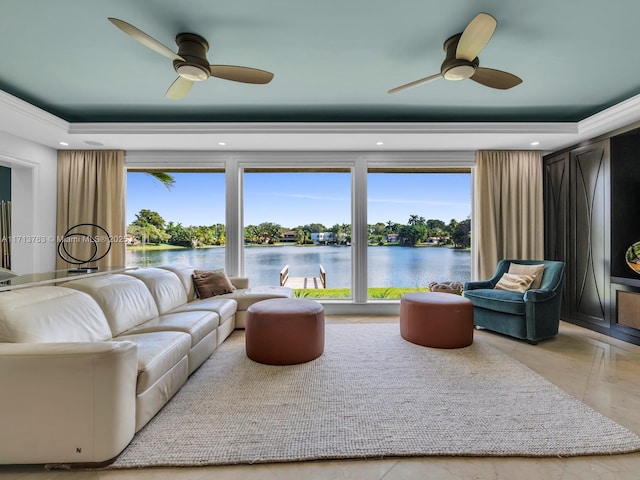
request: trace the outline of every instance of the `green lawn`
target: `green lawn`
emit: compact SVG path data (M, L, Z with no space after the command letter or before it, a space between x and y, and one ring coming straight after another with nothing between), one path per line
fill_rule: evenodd
M146 245L141 245L127 246L126 249L129 250L174 250L186 249L187 247L173 245L163 244L144 244Z
M331 299L351 298L351 289L298 289L294 290L294 296L298 298L307 298L314 299L318 298ZM368 297L372 299L400 299L404 294L416 292L428 292L430 288L404 288L382 287L368 289Z

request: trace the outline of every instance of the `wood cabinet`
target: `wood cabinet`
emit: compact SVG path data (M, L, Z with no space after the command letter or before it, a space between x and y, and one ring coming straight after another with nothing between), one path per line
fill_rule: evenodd
M570 313L571 318L592 323L599 330L607 330L609 326L609 271L610 245L610 195L609 168L610 164L609 139L574 149L570 153L569 241L570 275Z
M544 162L544 225L545 259L565 262L568 266L568 216L569 194L569 162L570 156L568 151L546 158ZM562 315L566 316L570 310L569 293L570 289L568 271L564 279L562 310Z
M640 240L640 232L635 224L621 214L623 209L618 205L637 205L638 190L632 187L640 184L640 169L627 168L619 157L622 150L616 137L611 137L578 146L570 150L549 155L544 158L545 250L545 258L564 261L566 265L562 319L617 338L640 344L640 279L627 279L617 276L614 266L619 262L621 246L612 245L612 236L618 237L634 228ZM634 166L640 158L640 132L637 148L626 148L638 157L627 161ZM629 188L616 188L616 182L622 184L619 178L624 178ZM620 194L635 197L620 199ZM630 175L638 178L628 180Z
M566 265L562 319L610 335L609 314L610 291L608 266L610 254L609 175L610 158L609 139L601 141L579 146L569 151L562 152L545 157L544 163L545 245L545 258L564 261Z

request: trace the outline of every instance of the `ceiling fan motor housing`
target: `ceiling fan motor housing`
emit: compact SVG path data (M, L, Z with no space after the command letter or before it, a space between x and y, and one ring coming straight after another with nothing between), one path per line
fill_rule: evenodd
M444 42L444 50L447 56L441 66L441 73L446 80L457 81L467 79L474 75L479 65L479 61L478 56L471 61L456 58L456 54L458 43L461 37L462 32L451 37Z
M206 55L209 48L208 42L202 37L196 34L188 33L182 33L177 35L176 40L179 50L177 54L185 60L174 60L173 65L175 70L181 77L194 82L203 81L209 78L210 74L210 67Z

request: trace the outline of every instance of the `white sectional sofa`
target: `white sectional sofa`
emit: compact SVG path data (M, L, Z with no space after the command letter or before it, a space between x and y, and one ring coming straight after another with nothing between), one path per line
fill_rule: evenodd
M232 299L237 302L236 323L236 328L245 328L246 314L247 308L254 303L262 300L279 297L285 297L289 298L293 296L293 291L290 287L274 286L264 286L250 287L248 278L243 277L230 277L231 281L236 288L235 292L220 295L215 297L217 299ZM159 267L174 272L180 279L187 293L188 301L196 299L196 294L192 280L193 267L189 265L178 264Z
M204 299L196 299L192 279L193 268L184 264L164 267L130 270L121 274L108 274L75 279L58 286L43 286L0 292L0 464L69 463L104 463L114 458L128 445L134 434L146 424L182 386L190 374L202 364L236 327L243 327L247 307L252 303L267 298L292 296L292 290L285 287L248 288L248 279L230 278L237 289L232 293Z

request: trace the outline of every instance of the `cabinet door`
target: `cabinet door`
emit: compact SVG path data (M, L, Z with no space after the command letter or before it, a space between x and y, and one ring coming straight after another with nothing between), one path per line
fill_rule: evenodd
M599 325L601 329L608 329L610 287L609 282L608 262L610 249L609 139L572 150L570 154L570 253L571 259L570 266L570 314L573 318Z
M565 152L544 159L544 188L545 226L544 231L545 259L565 262L568 267L568 228L569 182L569 153ZM564 280L562 310L562 315L566 315L570 312L569 295L569 273L567 268Z

